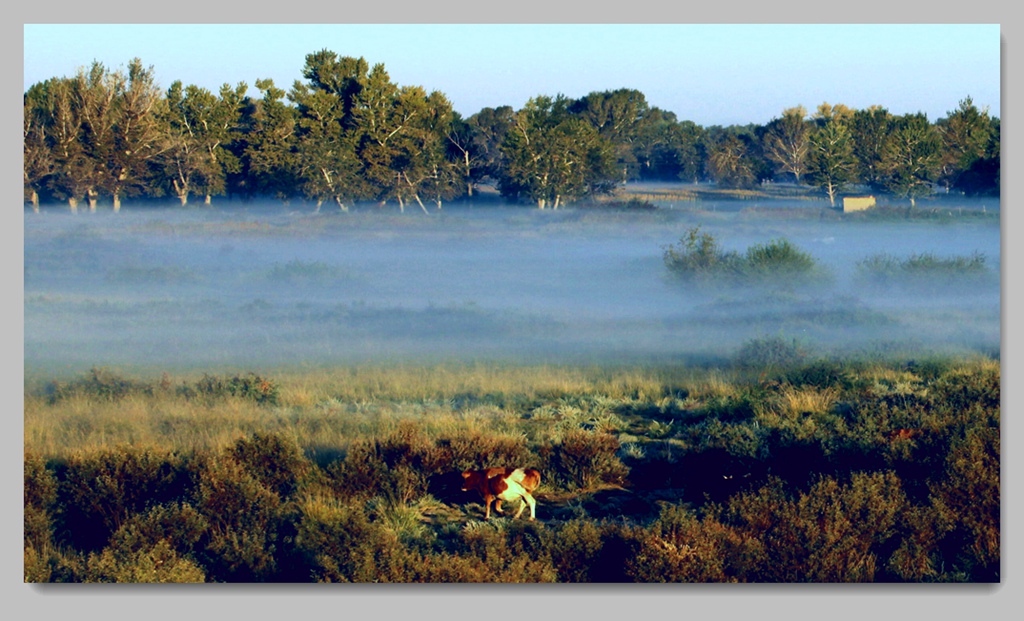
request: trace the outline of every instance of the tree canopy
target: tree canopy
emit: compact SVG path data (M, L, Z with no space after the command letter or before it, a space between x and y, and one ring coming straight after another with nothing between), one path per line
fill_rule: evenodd
M216 93L176 79L164 92L155 84L153 70L136 58L115 72L96 62L71 77L56 77L31 86L24 94L24 189L26 202L65 201L73 209L85 201L93 211L101 200L119 209L124 197L153 198L172 196L183 206L194 196L209 204L216 196L299 198L344 209L357 202L441 208L445 201L471 196L482 186L491 185L506 198L553 208L612 191L619 184L637 181L712 182L724 187L748 188L768 180L812 185L834 204L837 195L855 184L913 202L938 186L957 193L999 195L1000 123L967 97L944 118L932 123L922 113L896 116L880 105L856 110L841 104L821 103L810 117L803 106L790 107L764 125L704 127L649 104L642 91L626 88L592 92L578 99L540 94L517 109L507 104L462 117L443 92L393 82L384 66L324 49L307 55L298 80L286 91L265 78L254 81L260 97L249 96L247 84L223 85Z

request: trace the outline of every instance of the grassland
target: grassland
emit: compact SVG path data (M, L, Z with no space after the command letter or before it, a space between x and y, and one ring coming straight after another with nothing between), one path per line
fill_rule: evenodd
M984 357L837 360L820 356L786 339L771 337L749 341L727 365L575 366L484 364L356 366L307 371L131 377L101 368L60 384L36 378L27 382L25 402L25 580L31 582L632 582L866 582L999 581L1000 526L999 467L1000 371L998 360ZM460 491L460 470L502 464L533 466L542 470L537 522L498 518L484 523L481 499Z

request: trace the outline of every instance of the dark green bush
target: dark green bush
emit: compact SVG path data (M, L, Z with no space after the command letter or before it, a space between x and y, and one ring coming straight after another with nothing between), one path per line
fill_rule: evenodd
M127 379L105 368L93 367L87 376L65 383L55 381L48 385L46 391L48 399L51 404L76 396L81 396L104 400L119 400L131 395L146 395L153 394L154 388L151 384Z
M216 399L230 397L249 399L261 404L274 405L278 403L279 389L275 382L251 372L244 375L236 375L228 378L207 374L192 385L186 385L179 387L179 394L188 398L203 397L207 399Z
M283 499L287 499L295 493L305 477L311 471L311 465L303 455L301 449L294 440L286 439L279 434L257 432L246 438L240 438L228 451L229 455L265 486L276 493Z
M78 454L68 459L61 469L58 488L61 507L61 532L68 536L72 544L84 550L95 550L105 545L110 535L123 525L132 514L140 512L150 505L176 500L185 494L190 478L186 461L173 453L125 446L88 453Z
M718 279L734 277L742 272L741 257L737 253L722 251L716 239L710 234L701 232L699 227L688 229L680 241L679 246L672 245L665 249L663 256L664 262L671 273L685 281L698 282L713 278Z
M23 490L24 502L24 546L42 550L50 545L53 532L53 513L58 497L58 483L52 472L47 469L42 459L37 455L26 453L24 460L24 486Z
M200 544L202 548L199 556L210 580L245 582L272 579L277 571L278 533L282 518L280 497L264 485L243 466L231 458L206 458L200 468L198 483L194 492L194 505L210 526Z

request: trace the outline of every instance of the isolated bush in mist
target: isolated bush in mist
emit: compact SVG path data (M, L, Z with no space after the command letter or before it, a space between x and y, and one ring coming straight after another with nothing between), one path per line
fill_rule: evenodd
M931 253L914 254L904 258L885 253L872 255L856 263L856 278L863 283L883 287L903 287L918 291L986 284L992 283L997 275L987 268L985 256L978 251L966 256L960 255L943 258Z
M672 245L664 250L663 259L666 266L673 275L686 282L712 284L741 284L754 287L762 286L785 287L819 285L831 279L830 273L819 265L813 257L784 238L750 246L743 255L733 251L724 251L713 236L695 227L688 230L677 245Z
M768 336L751 339L742 344L735 356L734 361L738 367L746 369L756 369L768 374L794 367L803 363L809 356L808 350L795 339L786 339L780 336Z

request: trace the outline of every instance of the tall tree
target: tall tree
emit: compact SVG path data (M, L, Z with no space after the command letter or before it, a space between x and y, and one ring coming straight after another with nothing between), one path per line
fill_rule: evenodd
M600 136L592 125L570 114L568 107L570 100L560 95L556 98L540 96L531 99L514 116L513 125L508 132L502 145L506 163L499 185L500 192L506 197L526 197L543 209L550 205L554 208L586 195L610 191L616 182L617 174L612 143Z
M49 100L46 82L32 85L24 95L23 111L23 169L25 198L32 206L34 211L39 212L40 195L48 178L54 171L55 165L48 137L49 132L48 123L50 119Z
M153 181L152 168L166 146L165 134L161 119L166 119L165 101L155 81L153 67L143 67L140 59L136 58L129 62L127 75L114 110L114 147L109 154L107 165L109 174L107 188L111 196L114 210L120 210L122 196L137 196L148 192Z
M498 180L505 165L503 152L501 148L506 135L514 122L515 110L510 106L506 105L495 108L485 107L465 121L469 128L469 152L477 163L471 170L468 181L470 185L479 185L488 180Z
M808 113L802 105L783 110L782 116L769 122L765 129L763 141L763 149L766 157L774 163L778 172L792 175L796 183L800 184L806 170L809 147L809 125L806 119Z
M853 154L853 142L848 128L842 116L828 116L823 125L812 130L809 140L809 149L807 178L815 185L823 190L829 198L830 205L834 207L837 194L854 179L856 161Z
M190 195L203 195L208 205L213 195L224 194L226 187L226 172L239 165L227 146L234 138L240 121L243 95L248 87L242 82L233 89L227 85L222 86L219 97L208 90L194 85L183 87L181 81L175 81L167 91L167 143L163 158L165 174L181 204L186 205Z
M894 119L887 109L877 106L873 106L866 109L854 111L849 126L853 139L854 155L857 160L857 180L877 191L883 191L885 187L883 164L888 137L893 128Z
M752 188L758 179L756 162L752 156L748 142L734 132L719 133L717 137L709 136L707 149L708 157L707 161L708 175L720 186L726 188Z
M940 161L940 140L934 127L923 113L903 115L895 119L894 130L886 141L882 163L886 189L895 196L908 199L913 207L918 197L932 193L932 187L938 173Z
M973 166L975 162L985 157L990 141L992 126L987 110L978 110L970 96L960 101L957 109L948 113L946 117L938 120L936 126L942 142L942 152L940 164L939 182L943 184L947 191L959 186L959 178Z
M82 111L79 104L80 100L76 92L77 84L74 79L64 78L56 78L49 81L46 90L48 96L46 106L49 118L47 125L50 129L49 135L53 159L54 169L48 180L49 188L57 198L67 201L72 212L77 212L79 201L85 197L95 178L95 163L86 153L82 139L83 125Z
M649 121L650 108L643 93L634 89L621 88L613 91L593 92L574 102L570 107L570 112L592 125L600 136L614 144L617 169L622 170L622 180L637 179L640 174L639 167L634 151L634 144Z
M261 99L253 103L244 122L247 128L244 138L246 144L242 152L243 166L248 169L253 193L271 196L287 201L293 196L300 183L296 150L297 132L296 109L284 103L285 91L275 86L272 79L258 79L255 83L262 95Z

